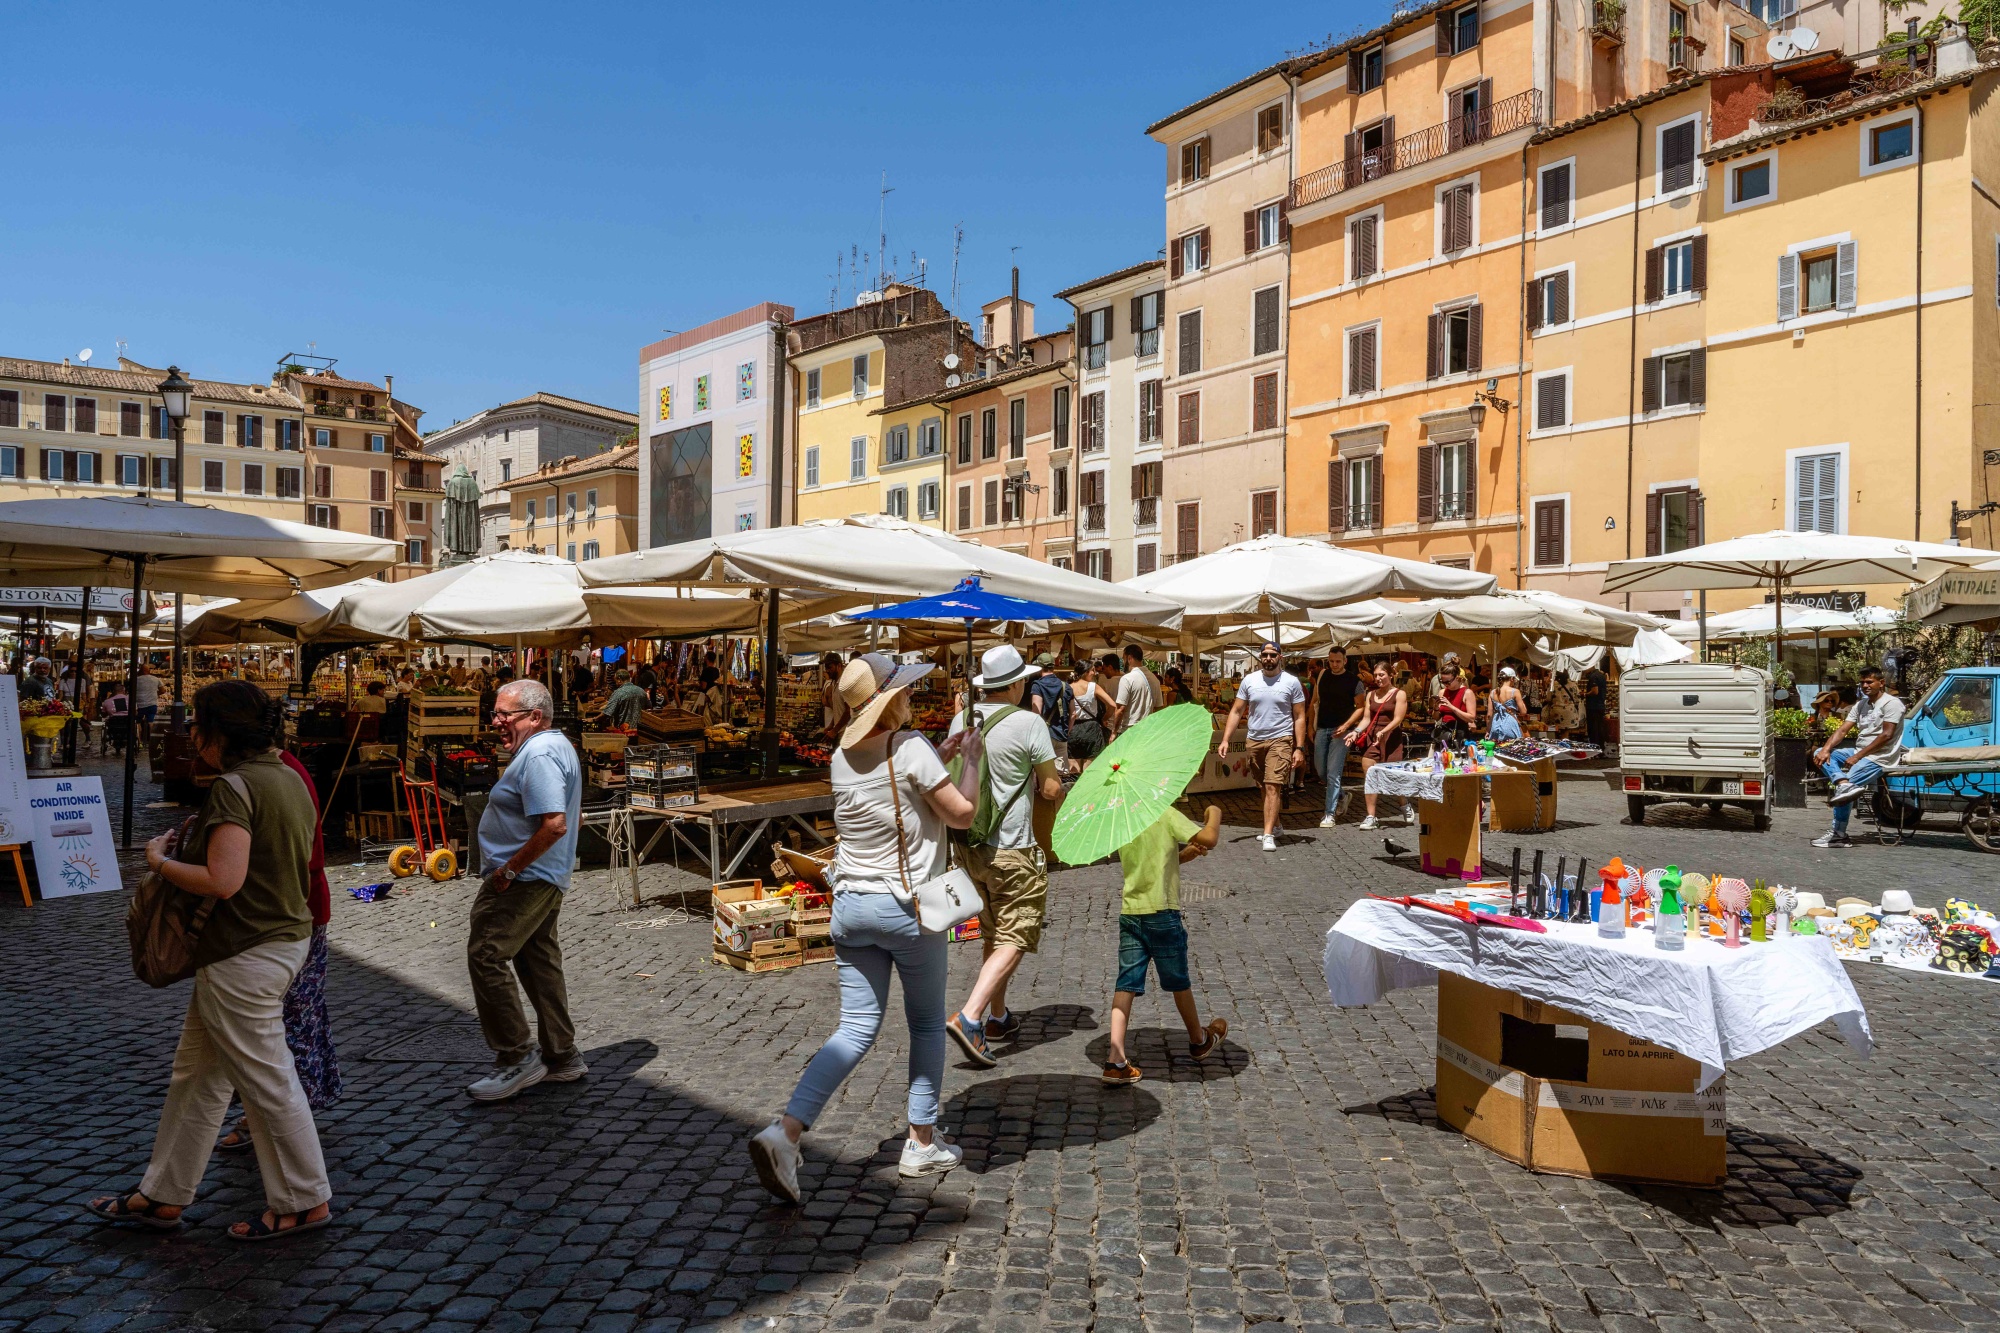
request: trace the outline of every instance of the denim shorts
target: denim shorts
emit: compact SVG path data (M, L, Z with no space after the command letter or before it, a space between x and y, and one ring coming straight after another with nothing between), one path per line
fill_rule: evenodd
M1119 921L1119 972L1115 987L1116 991L1144 995L1148 962L1156 968L1161 988L1170 994L1191 989L1187 957L1187 937L1181 912L1168 910L1142 915L1121 914Z

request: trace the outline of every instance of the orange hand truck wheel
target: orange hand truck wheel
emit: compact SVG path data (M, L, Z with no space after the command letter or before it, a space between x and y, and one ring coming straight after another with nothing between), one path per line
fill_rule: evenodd
M392 875L400 878L415 874L419 867L418 848L408 845L402 845L393 850L388 859L388 867Z
M458 865L455 854L450 847L440 847L432 851L424 863L423 869L434 881L443 882L454 878L458 872Z

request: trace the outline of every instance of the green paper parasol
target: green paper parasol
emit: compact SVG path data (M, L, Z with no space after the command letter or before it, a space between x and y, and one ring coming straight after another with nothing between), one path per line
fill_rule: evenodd
M1116 739L1081 773L1064 801L1054 824L1052 842L1056 857L1072 865L1087 864L1120 849L1156 822L1182 793L1208 753L1213 724L1210 713L1198 704L1181 704L1153 713Z

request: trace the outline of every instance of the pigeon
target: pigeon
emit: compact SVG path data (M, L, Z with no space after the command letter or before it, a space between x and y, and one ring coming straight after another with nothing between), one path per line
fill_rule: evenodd
M1392 839L1385 837L1383 843L1386 853L1393 858L1410 854L1410 849L1399 844Z

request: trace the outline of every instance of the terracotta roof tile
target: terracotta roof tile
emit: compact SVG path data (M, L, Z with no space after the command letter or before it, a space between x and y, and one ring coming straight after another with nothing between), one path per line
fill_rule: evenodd
M104 390L157 397L157 387L166 372L116 370L15 358L0 358L0 379L27 380L76 388ZM191 378L196 399L239 403L293 411L303 410L302 401L286 391L259 385L247 385Z

